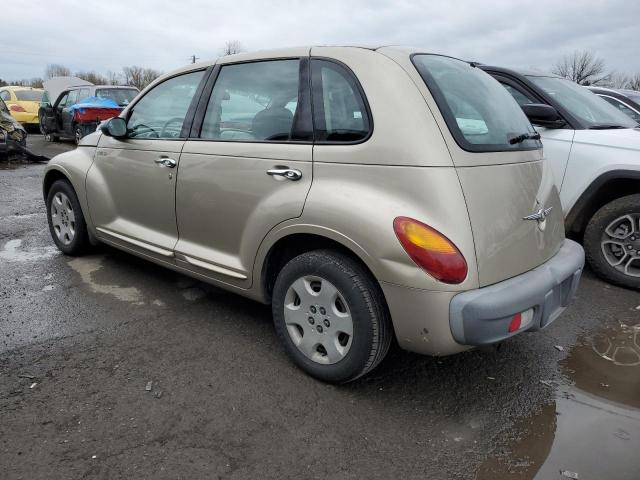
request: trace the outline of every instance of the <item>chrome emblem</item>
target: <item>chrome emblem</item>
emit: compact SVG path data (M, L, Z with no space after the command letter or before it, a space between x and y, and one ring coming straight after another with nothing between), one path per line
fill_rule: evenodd
M553 207L549 207L545 209L543 207L538 210L533 214L523 217L523 220L533 220L541 222L545 221L550 212L553 210Z

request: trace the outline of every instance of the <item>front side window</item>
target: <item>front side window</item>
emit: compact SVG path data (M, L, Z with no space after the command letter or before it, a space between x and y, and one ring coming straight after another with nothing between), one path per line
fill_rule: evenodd
M465 150L480 152L536 149L541 147L540 141L533 138L520 139L527 135L535 136L535 131L518 104L505 88L487 73L466 62L449 57L427 54L417 54L411 58L434 98L456 142Z
M76 104L78 100L79 94L79 90L73 90L71 91L70 91L66 102L66 106L70 106Z
M583 123L588 128L633 128L636 123L597 95L585 88L571 81L556 77L529 76L528 78L568 112Z
M371 123L365 101L358 83L353 74L344 67L334 62L314 58L311 63L312 67L312 83L315 137L317 142L345 143L358 142L365 139L370 135Z
M60 108L60 109L65 107L67 103L69 94L69 92L67 92L63 94L58 103L57 107Z
M539 103L534 99L525 94L519 90L510 85L506 83L502 83L503 87L509 92L520 106Z
M600 97L616 108L622 113L626 115L635 121L640 123L640 113L639 113L625 105L624 103L610 96L603 95Z
M205 72L202 70L173 77L157 85L135 104L129 117L127 125L129 138L143 138L166 139L179 138L190 105Z
M211 94L200 134L203 139L250 142L255 141L284 141L295 140L292 135L296 115L298 110L299 82L299 60L273 60L222 66Z

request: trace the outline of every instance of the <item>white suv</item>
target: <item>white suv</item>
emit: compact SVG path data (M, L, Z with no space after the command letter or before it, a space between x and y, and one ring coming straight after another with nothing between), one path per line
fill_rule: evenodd
M563 206L567 235L583 241L588 261L593 270L604 279L625 287L640 288L640 130L637 123L596 95L572 82L549 74L518 71L498 67L480 66L504 86L518 102L542 137L545 154L552 168Z

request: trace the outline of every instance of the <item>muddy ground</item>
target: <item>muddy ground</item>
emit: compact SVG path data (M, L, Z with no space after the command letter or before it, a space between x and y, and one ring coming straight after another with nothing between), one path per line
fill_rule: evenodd
M520 335L496 349L478 350L446 358L427 358L395 350L372 375L343 387L324 385L295 370L279 346L271 324L269 308L190 279L104 246L86 257L72 259L59 254L50 241L40 186L43 165L1 165L0 173L0 479L178 479L313 478L360 479L557 479L638 480L640 469L640 293L607 285L587 271L574 303L558 321L542 333ZM31 147L41 153L55 153L73 148L71 144L45 144L38 135L31 135Z

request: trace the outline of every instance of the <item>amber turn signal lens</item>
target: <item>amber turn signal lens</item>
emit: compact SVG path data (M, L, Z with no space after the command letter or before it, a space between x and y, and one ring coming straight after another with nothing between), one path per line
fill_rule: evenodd
M431 227L417 220L407 217L396 217L393 223L394 230L402 246L415 263L436 279L445 283L454 284L461 283L466 278L468 271L466 261L455 245L445 236Z

